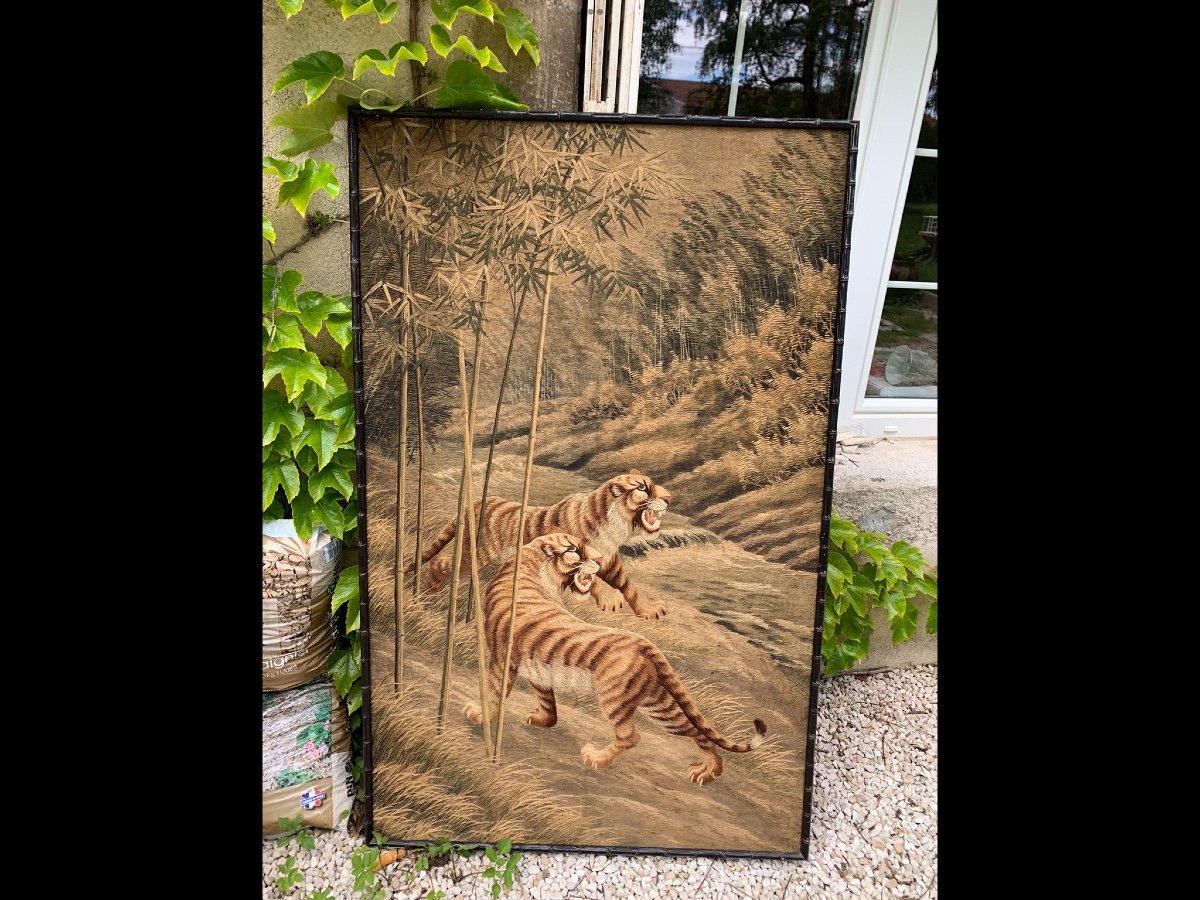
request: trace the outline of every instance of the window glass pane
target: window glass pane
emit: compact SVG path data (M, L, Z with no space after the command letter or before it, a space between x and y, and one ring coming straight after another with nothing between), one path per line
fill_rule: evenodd
M739 116L851 118L872 2L860 0L819 0L815 2L765 2L761 0L645 0L638 102L639 113L726 115L741 6L749 5L735 113Z
M914 163L895 247L889 281L912 281L937 282L938 220L937 193L937 157L914 157Z
M938 120L937 97L938 80L937 63L935 58L935 63L927 98L927 102L921 130L918 141L918 147L925 149L937 149L937 126Z
M919 398L937 398L937 343L938 291L887 289L886 296L866 391L866 397Z

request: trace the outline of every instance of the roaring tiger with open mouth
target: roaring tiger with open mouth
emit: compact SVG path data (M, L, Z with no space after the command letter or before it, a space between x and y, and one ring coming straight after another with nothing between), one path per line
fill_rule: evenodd
M610 479L591 492L570 495L552 506L527 508L522 540L526 543L536 537L554 532L564 532L577 536L602 557L598 577L604 584L591 592L596 604L607 611L616 611L624 600L635 614L643 618L658 619L666 615L665 602L642 599L623 568L618 551L619 546L640 530L650 535L660 530L662 517L672 499L672 494L636 469ZM519 502L489 497L486 514L480 514L480 504L476 503L476 518L483 523L483 537L477 558L480 567L497 562L513 550L520 510ZM433 542L420 556L423 563L432 562L426 588L435 591L443 585L451 570L451 554L437 555L454 539L458 523L450 522L444 526ZM462 543L462 566L467 566L472 536L466 536ZM415 561L404 568L404 573L411 573L415 568Z

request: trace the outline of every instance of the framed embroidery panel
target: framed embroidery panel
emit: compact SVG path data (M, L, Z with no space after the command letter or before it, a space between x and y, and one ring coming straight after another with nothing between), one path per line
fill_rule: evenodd
M808 851L822 616L857 129L850 122L421 111L385 115L355 110L350 121L352 238L367 825L401 846L443 838L465 844L510 838L521 848L805 858Z

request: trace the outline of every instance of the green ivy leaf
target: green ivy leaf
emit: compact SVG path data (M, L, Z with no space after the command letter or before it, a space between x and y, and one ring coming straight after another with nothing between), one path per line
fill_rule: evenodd
M844 586L844 592L854 610L861 616L866 616L868 608L868 601L870 594L862 585L856 582L847 581Z
M285 13L285 17L288 18L298 13L302 8L304 0L277 0L277 4Z
M328 316L333 313L350 313L349 305L342 299L329 297L318 291L308 291L298 297L296 302L299 312L299 321L312 336L316 337Z
M263 390L263 447L274 441L281 427L285 428L293 437L302 431L305 419L303 413L287 402L283 395L274 389Z
M457 49L476 60L481 67L489 68L502 73L506 71L495 55L489 48L477 48L465 34L460 36L453 43L447 30L441 25L436 23L431 26L430 35L431 44L436 52L444 59L452 50Z
M262 467L263 479L263 512L267 510L275 496L277 488L282 485L284 490L285 496L290 503L299 494L300 478L295 465L291 460L265 462Z
M273 323L264 317L263 324L268 340L266 351L275 351L290 348L303 350L307 348L299 329L300 324L297 318L290 314L280 313L275 316Z
M926 632L930 634L936 634L938 630L938 604L936 600L930 605L927 617L926 628Z
M328 670L340 695L345 697L351 688L352 684L361 677L361 658L355 659L353 644L350 648L334 651L329 660Z
M281 519L285 517L285 512L283 506L276 497L264 512L263 517L265 521Z
M346 528L343 509L334 498L327 496L315 502L313 512L314 518L319 518L329 532L340 540L343 538Z
M371 49L364 51L356 58L352 76L356 81L362 73L373 67L378 69L383 75L394 76L399 60L414 60L425 66L428 60L427 49L418 41L401 41L391 47L386 54L378 49Z
M314 500L322 499L327 489L332 489L339 493L343 498L348 500L353 495L354 489L353 482L348 471L342 467L334 464L321 469L309 477L308 492Z
M276 234L274 230L273 225L267 216L263 215L262 218L262 229L263 237L272 244L274 244L276 240Z
M356 632L360 630L360 599L359 595L356 591L346 604L346 610L345 629L347 633Z
M859 529L854 523L842 518L835 513L831 514L830 535L831 542L841 547L847 539L855 536L859 533Z
M330 335L339 345L344 350L348 347L352 339L352 317L350 313L330 315L325 324Z
M337 426L332 422L315 418L305 420L303 430L292 442L293 453L297 453L305 446L311 447L317 454L318 469L326 467L335 452L337 444Z
M936 601L938 597L938 587L936 578L925 575L917 584L917 588L918 592Z
M263 266L263 314L269 314L273 307L286 312L298 312L295 297L295 291L303 281L303 276L298 272L291 270L281 273L272 266Z
M456 60L448 65L443 84L435 95L434 108L491 109L528 110L529 106L515 101L511 91L504 86L498 86L477 66L466 60Z
M310 447L306 446L300 450L300 452L294 454L295 459L302 472L310 477L317 467L317 456L315 451ZM289 444L289 453L291 452Z
M294 401L300 394L305 384L309 382L314 382L323 387L327 376L317 356L313 352L289 348L274 352L264 367L263 386L266 387L274 376L280 375L285 385L289 402Z
M512 842L511 838L503 838L497 843L496 847L500 854L508 855L512 849Z
M877 565L887 553L888 549L886 545L872 535L865 534L858 537L858 544L859 552L866 554Z
M912 574L920 575L928 564L916 546L904 541L896 541L891 548L892 553Z
M344 108L327 101L320 101L307 106L287 109L275 115L270 121L271 127L285 127L291 129L291 133L285 139L279 149L282 154L290 157L319 146L333 140L332 125L341 116L345 114Z
M333 423L337 426L337 433L336 444L343 445L353 441L355 430L355 422L354 395L350 392L345 392L313 414L318 418Z
M831 550L828 555L826 584L835 598L841 594L843 585L846 581L853 579L854 571L847 559L839 552Z
M310 383L305 389L301 396L301 402L305 403L315 416L319 417L332 402L347 392L347 385L338 371L329 367L322 368L327 379L323 387Z
M334 174L333 165L328 161L322 162L319 167L313 159L308 159L296 178L291 181L281 183L279 193L277 206L281 206L289 200L300 215L304 216L312 196L318 189L323 189L330 198L336 198L340 192L340 186Z
M273 94L294 83L303 81L307 103L312 104L324 93L335 78L344 78L346 74L344 63L340 56L329 51L320 50L297 59L288 65L272 87Z
M368 0L364 2L352 0L341 0L340 9L343 21L353 16L373 12L377 14L380 24L388 24L396 14L398 7L398 2L388 2L388 0ZM336 8L338 4L333 4Z
M495 9L489 0L445 0L441 2L437 0L431 0L431 8L434 15L441 24L447 28L452 27L459 13L469 13L486 19L490 22L494 22Z
M365 109L385 110L393 112L405 105L404 101L398 102L382 91L368 87L358 99L359 104Z
M540 66L540 59L537 34L532 24L525 15L515 8L510 8L506 10L497 9L499 22L505 30L507 43L514 55L519 56L520 49L524 48L531 58L535 66Z
M868 636L874 626L868 615L858 615L857 610L850 610L839 624L839 633L848 639L861 640Z
M281 160L271 157L265 156L262 158L263 172L264 175L276 175L281 181L285 182L294 180L299 173L299 169L296 164L286 160Z
M902 591L894 588L886 591L881 598L883 603L886 614L889 619L893 619L903 616L909 605Z
M339 608L353 597L357 597L359 593L359 569L356 565L347 567L340 572L333 593L331 603L331 614L336 613Z
M294 525L298 535L304 541L311 539L317 524L313 516L313 503L306 491L301 491L291 503Z
M361 683L356 683L350 690L346 696L347 711L352 712L358 710L362 704L362 687Z
M884 555L877 565L877 574L876 578L885 580L890 588L898 581L908 581L908 575L903 564L891 555Z
M879 587L877 583L864 572L860 571L855 573L853 580L853 584L862 590L865 596L872 597L877 597L879 593Z
M905 601L905 608L902 614L891 619L892 641L894 645L909 639L916 633L918 612L916 606Z

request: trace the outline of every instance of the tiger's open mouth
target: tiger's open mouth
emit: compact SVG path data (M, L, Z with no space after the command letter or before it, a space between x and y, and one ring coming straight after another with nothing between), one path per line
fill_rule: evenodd
M598 566L594 563L585 563L575 570L572 580L573 587L577 592L585 594L589 592L594 582Z
M649 507L645 507L641 513L641 519L642 527L649 533L657 532L661 526L657 511Z

